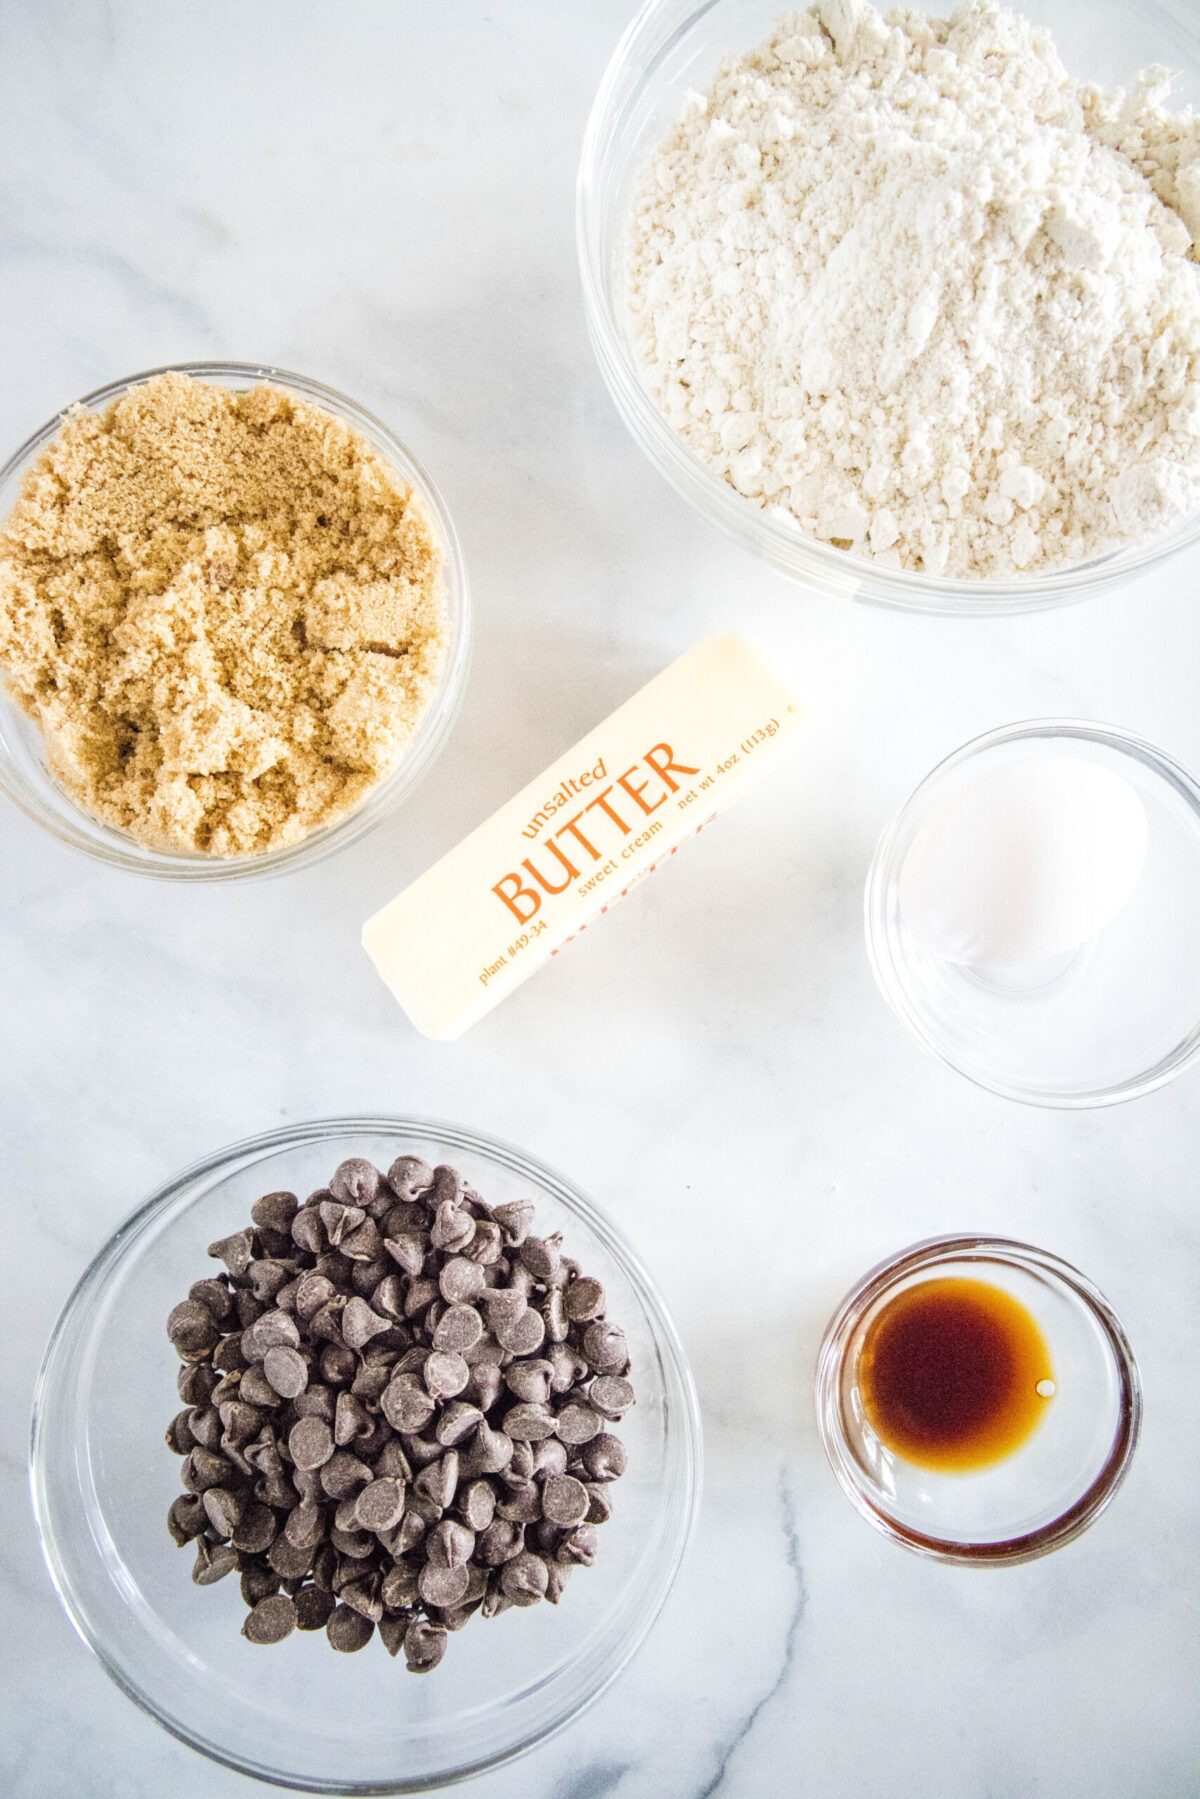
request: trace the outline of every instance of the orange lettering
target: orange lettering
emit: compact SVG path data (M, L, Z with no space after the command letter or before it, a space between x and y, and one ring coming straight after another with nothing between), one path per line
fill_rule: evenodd
M599 808L617 825L623 834L628 835L629 827L608 801L608 797L614 790L611 786L606 788L585 807L585 811L590 811L594 808Z
M555 834L556 838L566 833L570 833L588 852L594 861L599 860L600 852L590 842L579 827L579 821L584 813L580 812L562 826Z
M675 751L665 743L653 747L645 753L644 759L666 783L669 791L673 793L678 790L679 784L671 779L672 772L684 776L698 775L699 769L676 763L672 760ZM661 764L657 759L660 755L666 759Z
M528 923L541 908L541 897L535 890L524 885L518 873L512 872L504 876L491 889L507 906L521 924ZM522 909L522 902L532 902L528 910ZM512 883L511 891L505 891L505 883Z
M522 865L537 881L547 894L555 895L566 890L572 880L578 878L579 871L572 864L555 842L550 842L545 847L550 854L556 857L560 865L565 872L565 877L559 885L553 885L534 865L530 858L524 858Z
M648 781L636 786L630 783L630 777L636 772L636 764L618 778L618 783L623 789L638 805L644 814L649 815L665 803L665 795L660 796L652 806L641 797L648 785Z

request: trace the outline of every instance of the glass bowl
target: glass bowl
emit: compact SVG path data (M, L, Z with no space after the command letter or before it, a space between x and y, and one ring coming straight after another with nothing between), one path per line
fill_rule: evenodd
M422 498L444 552L442 593L447 639L436 688L399 763L350 811L293 844L255 856L221 859L151 849L91 817L60 789L47 770L41 728L0 689L0 792L61 841L111 866L163 879L215 882L273 874L315 863L366 834L409 795L440 754L458 713L470 660L471 620L467 574L457 534L443 499L425 469L383 423L347 397L307 377L266 365L229 362L195 362L166 365L119 380L82 397L79 406L100 411L133 387L173 370L240 391L266 380L297 398L317 405L362 434ZM0 469L0 519L6 518L18 498L22 479L61 427L62 413L44 424Z
M924 1048L981 1086L1015 1101L1072 1110L1116 1103L1146 1094L1182 1073L1200 1054L1200 785L1163 752L1119 728L1072 721L1032 721L998 729L962 747L930 772L882 835L867 880L864 909L868 955L879 987L895 1012ZM905 860L927 819L977 774L1032 758L1083 759L1123 776L1141 800L1149 832L1145 868L1131 897L1100 933L1059 962L1008 981L942 958L925 945L909 923L902 901Z
M652 464L697 511L785 574L811 586L905 610L984 616L1027 611L1068 603L1129 579L1200 540L1200 513L1189 516L1169 532L1081 565L1035 577L980 581L946 578L884 567L880 562L820 543L753 505L699 459L673 430L646 389L627 329L623 274L626 227L631 197L646 160L675 122L687 88L707 91L724 57L764 42L788 10L786 0L648 0L628 26L602 79L587 126L578 180L577 237L587 324L603 377L625 423ZM1017 9L1051 29L1066 67L1075 78L1128 88L1136 71L1154 62L1180 73L1172 103L1179 108L1200 102L1200 10L1185 0L1025 0ZM950 13L950 3L930 11Z
M561 1729L605 1690L639 1648L669 1595L696 1517L701 1463L700 1421L692 1379L673 1325L650 1278L611 1221L563 1177L515 1148L459 1127L419 1120L363 1116L289 1126L226 1148L168 1181L115 1232L78 1283L53 1333L36 1389L31 1454L32 1498L46 1562L73 1625L121 1688L176 1736L215 1759L278 1785L336 1794L418 1793L496 1767ZM619 1428L630 1455L593 1567L578 1572L560 1603L469 1621L432 1675L415 1678L373 1641L357 1656L333 1654L321 1633L294 1636L270 1652L248 1645L239 1634L244 1612L235 1586L198 1589L166 1529L166 1512L179 1486L178 1461L163 1447L163 1431L177 1409L176 1360L163 1321L193 1280L213 1271L205 1246L246 1223L255 1197L280 1187L310 1192L352 1153L387 1166L403 1152L455 1163L492 1204L526 1195L536 1202L539 1229L562 1231L567 1249L605 1286L611 1313L628 1335L638 1400Z
M966 1235L940 1238L918 1244L869 1272L843 1301L822 1339L816 1374L816 1408L824 1448L840 1484L860 1515L890 1539L931 1559L981 1565L1014 1564L1044 1555L1079 1536L1109 1505L1131 1462L1140 1429L1141 1391L1137 1366L1123 1329L1103 1296L1071 1265L1048 1253L1018 1242ZM856 1370L863 1342L878 1313L897 1293L937 1276L983 1280L1006 1291L1033 1314L1049 1347L1055 1383L1050 1413L1023 1445L1007 1458L969 1474L936 1472L903 1459L882 1444L866 1418Z

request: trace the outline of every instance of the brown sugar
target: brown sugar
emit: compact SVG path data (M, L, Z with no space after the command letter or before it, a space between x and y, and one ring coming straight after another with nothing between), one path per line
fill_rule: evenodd
M0 531L0 664L9 692L42 727L50 771L75 802L104 823L155 849L230 858L289 845L353 807L398 761L433 692L444 645L441 546L421 499L363 436L325 411L265 383L241 392L170 372L133 388L100 415L75 407L23 483L20 499Z

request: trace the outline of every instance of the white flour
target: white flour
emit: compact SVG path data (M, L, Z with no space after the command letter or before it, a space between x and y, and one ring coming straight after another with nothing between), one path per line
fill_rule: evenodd
M1167 78L1152 69L1127 96L1078 85L1065 74L1047 33L983 0L942 21L904 10L883 18L861 0L819 0L811 11L789 16L766 47L725 65L708 96L690 95L684 116L645 172L631 221L628 293L635 341L651 391L677 430L738 491L811 535L913 569L959 576L997 576L1084 560L1171 522L1200 503L1200 276L1193 239L1200 234L1200 119L1164 113Z

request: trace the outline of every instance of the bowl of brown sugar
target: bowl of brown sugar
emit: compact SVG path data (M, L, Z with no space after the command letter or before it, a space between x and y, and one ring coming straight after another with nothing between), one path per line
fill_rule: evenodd
M112 865L163 878L218 880L283 870L320 859L365 833L409 793L442 749L457 712L470 655L467 577L451 516L428 474L385 425L346 397L303 376L251 363L192 363L137 374L88 395L39 430L0 471L0 791L61 840Z

